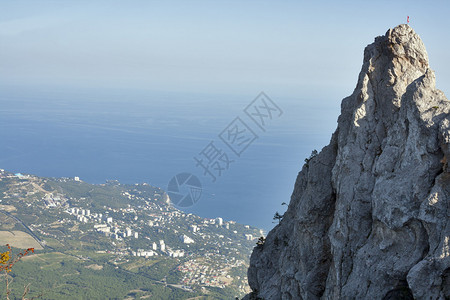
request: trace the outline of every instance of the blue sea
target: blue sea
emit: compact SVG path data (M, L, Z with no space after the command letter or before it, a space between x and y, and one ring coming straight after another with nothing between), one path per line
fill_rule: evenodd
M202 197L192 206L182 209L209 218L221 217L225 220L231 220L269 230L274 226L272 218L276 211L283 213L286 208L280 204L289 201L297 174L313 149L320 149L327 144L336 126L341 96L334 99L315 99L313 95L307 96L289 97L267 94L281 111L266 119L263 129L243 111L258 96L259 92L249 95L202 94L139 90L55 88L33 87L2 87L0 98L0 168L13 172L18 172L47 177L79 177L88 183L103 183L107 180L118 180L122 183L146 183L166 189L169 181L177 174L185 172L197 176L202 185ZM223 133L237 117L253 132L253 141L238 155L223 141ZM225 153L231 163L219 174L215 171L216 178L215 182L194 159L204 156L211 142L220 153Z

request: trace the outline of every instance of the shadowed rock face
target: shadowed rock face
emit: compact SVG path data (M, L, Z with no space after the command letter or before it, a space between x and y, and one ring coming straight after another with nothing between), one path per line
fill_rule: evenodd
M450 156L450 103L442 92L436 89L434 73L429 67L427 53L419 36L407 25L400 25L374 40L364 51L364 61L354 93L343 100L337 128L329 144L303 167L297 178L289 206L280 224L269 233L264 244L254 248L248 272L249 284L254 292L245 298L285 299L444 299L450 296L450 175L447 160Z

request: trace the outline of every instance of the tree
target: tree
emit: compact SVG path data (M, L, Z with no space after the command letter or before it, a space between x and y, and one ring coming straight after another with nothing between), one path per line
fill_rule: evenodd
M277 212L276 212L273 218L273 220L278 220L278 221L280 225L281 220L283 217L283 215L282 215Z
M0 253L0 272L4 272L5 276L6 286L6 300L10 300L11 291L10 286L12 279L10 280L8 273L12 270L13 266L22 259L22 258L30 253L34 253L34 248L29 248L24 252L19 252L14 258L13 252L11 246L7 243L8 251ZM24 291L22 295L22 300L32 300L43 295L36 296L38 297L26 298L29 291L30 284L24 285Z
M308 165L310 160L317 156L318 154L318 152L315 148L311 153L310 157L305 159L305 163Z
M265 239L262 235L258 240L256 244L257 244L257 246L261 247L263 246L265 242Z

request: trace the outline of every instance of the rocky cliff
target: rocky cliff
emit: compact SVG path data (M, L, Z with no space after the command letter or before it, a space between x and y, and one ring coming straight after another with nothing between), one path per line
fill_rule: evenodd
M427 51L419 37L409 25L398 25L365 48L363 64L353 95L343 99L337 129L332 136L330 143L304 165L297 178L289 206L281 222L267 236L264 244L256 247L252 253L248 277L253 293L245 297L250 299L450 299L450 172L447 164L450 153L450 103L442 92L435 88L435 74L429 67Z

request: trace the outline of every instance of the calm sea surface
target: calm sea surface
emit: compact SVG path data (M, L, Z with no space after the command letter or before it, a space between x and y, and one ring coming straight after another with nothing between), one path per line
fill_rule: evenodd
M192 173L200 179L203 187L202 197L195 205L184 210L206 217L222 217L269 230L273 225L272 218L275 211L284 212L285 207L280 204L289 200L297 174L312 149L320 149L327 144L336 124L338 113L339 99L331 105L313 99L299 99L271 98L284 111L281 116L268 120L264 132L242 111L257 96L199 95L156 92L32 89L5 88L0 97L0 167L9 171L26 173L49 177L79 177L86 182L102 183L110 179L116 179L123 183L139 183L146 182L166 189L169 180L175 175L182 172ZM218 136L237 116L258 136L240 156L235 155ZM214 182L193 160L211 143L229 157L231 163Z

